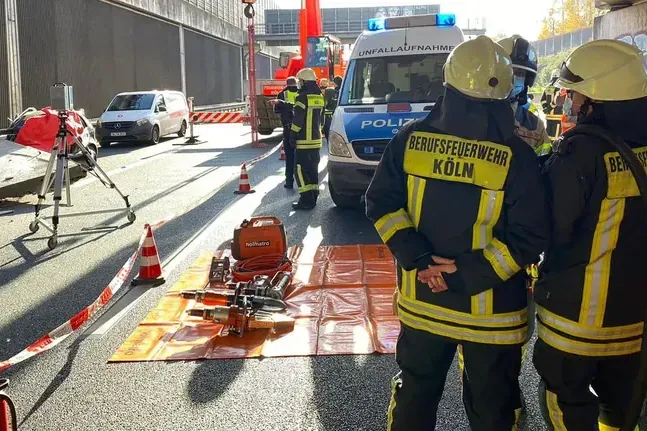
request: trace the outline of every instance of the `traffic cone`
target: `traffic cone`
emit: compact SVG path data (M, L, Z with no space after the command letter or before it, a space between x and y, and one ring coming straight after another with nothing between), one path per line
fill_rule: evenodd
M147 230L145 239L140 254L140 267L139 276L131 282L133 286L146 285L157 286L165 283L165 279L162 275L162 271L159 257L156 245L150 225L146 223L145 228Z
M255 193L255 190L252 189L250 185L245 163L242 164L239 182L239 189L234 192L236 194L244 194Z
M278 160L282 161L286 160L286 155L283 143L282 145L280 155L280 159Z

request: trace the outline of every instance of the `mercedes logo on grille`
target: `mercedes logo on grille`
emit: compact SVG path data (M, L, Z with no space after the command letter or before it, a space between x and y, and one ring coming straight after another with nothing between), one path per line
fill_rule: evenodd
M115 129L119 129L121 128L121 124L120 123L116 123L115 125Z

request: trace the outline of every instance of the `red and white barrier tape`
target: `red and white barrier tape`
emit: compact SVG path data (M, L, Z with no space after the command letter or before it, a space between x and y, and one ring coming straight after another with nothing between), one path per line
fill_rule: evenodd
M145 229L140 238L137 248L96 300L91 304L66 322L44 336L8 360L0 361L0 372L4 371L15 365L50 349L60 343L90 320L95 314L109 302L120 289L128 278L139 255L140 250L146 237ZM155 230L168 222L200 205L210 198L227 184L239 176L235 173L221 187L177 213L171 214L149 225ZM274 153L280 147L277 145L263 154L244 162L246 166L250 167Z
M96 300L90 305L63 324L27 347L27 348L7 360L0 362L0 372L5 370L16 364L39 354L52 348L64 340L87 322L102 308L107 304L110 300L121 288L129 276L139 254L140 249L146 236L146 232L144 232L141 237L136 251L132 254Z
M242 123L243 121L241 112L193 112L193 118L194 123Z

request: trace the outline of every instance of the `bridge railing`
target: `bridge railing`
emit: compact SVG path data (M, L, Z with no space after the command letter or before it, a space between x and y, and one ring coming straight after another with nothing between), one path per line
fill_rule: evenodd
M294 22L289 23L267 23L255 25L255 31L257 35L297 35L299 32L299 24ZM359 33L366 29L367 21L353 20L348 21L326 22L323 23L323 30L324 34L347 33Z

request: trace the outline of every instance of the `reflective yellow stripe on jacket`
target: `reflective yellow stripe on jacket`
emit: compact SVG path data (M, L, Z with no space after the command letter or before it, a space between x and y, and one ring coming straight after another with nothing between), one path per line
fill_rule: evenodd
M286 102L293 104L295 104L296 99L298 95L298 92L296 91L291 91L289 90L285 92Z
M322 95L307 94L308 103L307 107L296 101L295 106L301 106L301 108L306 110L305 121L305 136L296 140L296 149L318 149L322 147L321 130L314 130L321 127L320 118L321 113L324 108L324 99ZM315 122L315 117L319 117L315 123L320 127L312 127ZM302 131L300 127L298 131L293 128L293 131L297 132Z

